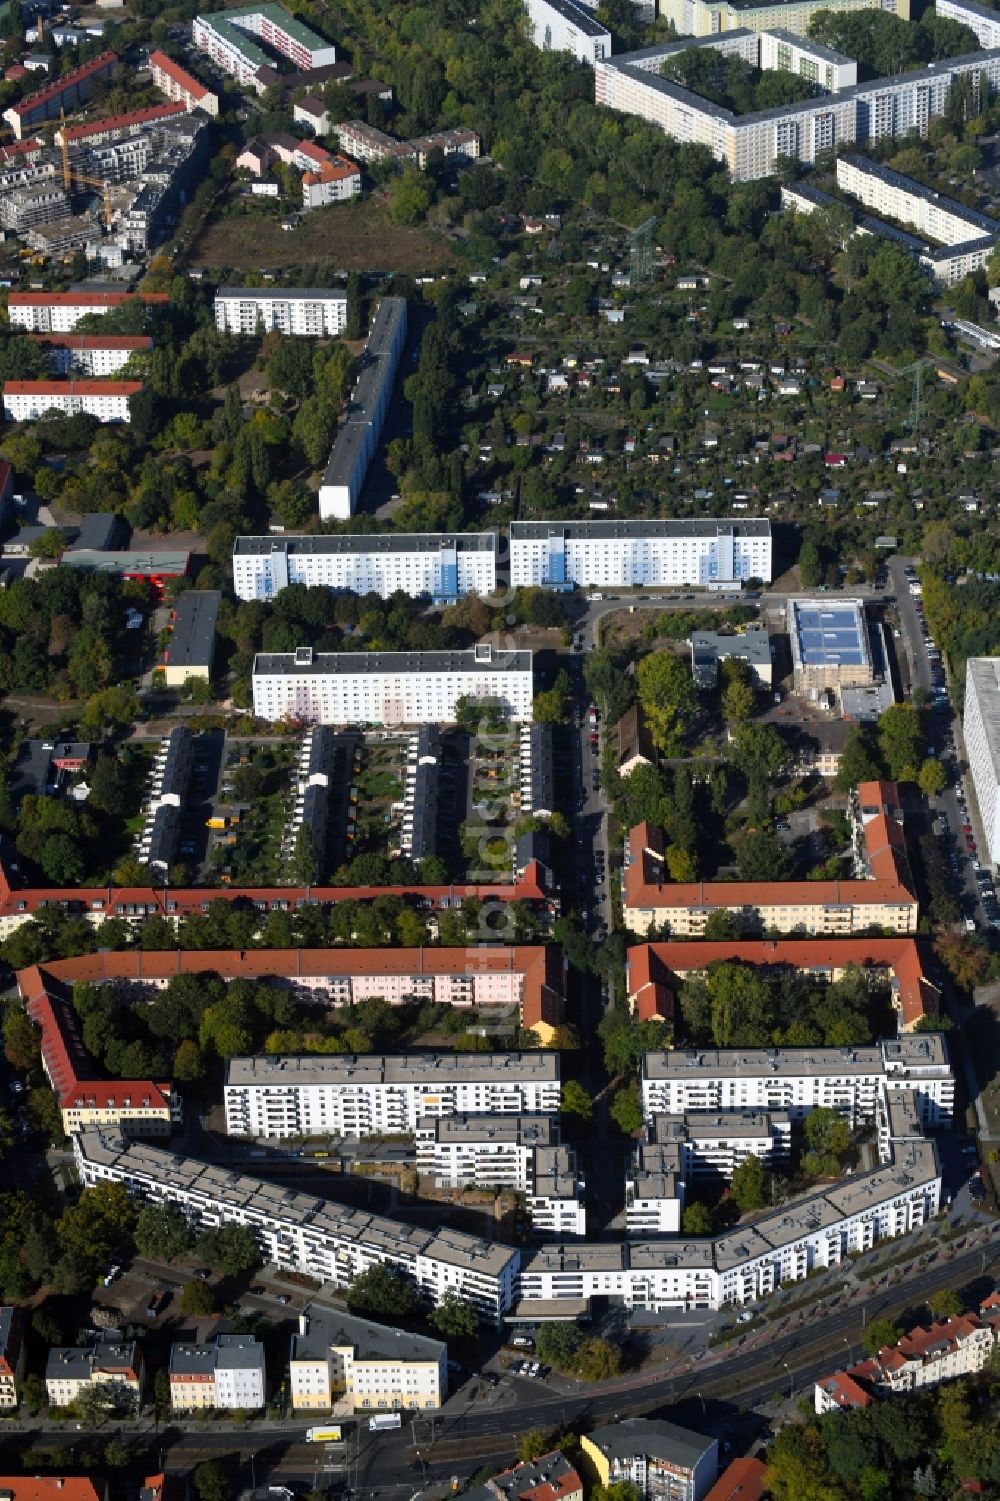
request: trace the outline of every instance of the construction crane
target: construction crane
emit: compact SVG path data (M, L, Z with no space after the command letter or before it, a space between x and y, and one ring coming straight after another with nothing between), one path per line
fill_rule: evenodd
M70 159L64 111L60 111L60 139L62 158L63 184L67 195L71 194L74 186L94 187L101 190L103 198L103 218L106 229L110 231L113 225L113 210L108 183L102 179L93 178L85 175L75 168Z

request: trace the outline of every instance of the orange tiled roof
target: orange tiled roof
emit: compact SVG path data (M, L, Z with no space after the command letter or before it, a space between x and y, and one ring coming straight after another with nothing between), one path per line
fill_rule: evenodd
M742 1457L732 1461L705 1497L703 1501L760 1501L766 1490L768 1470L764 1462L756 1458Z

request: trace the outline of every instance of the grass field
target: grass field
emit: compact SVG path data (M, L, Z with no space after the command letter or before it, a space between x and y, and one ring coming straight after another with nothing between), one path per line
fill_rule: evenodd
M252 214L213 215L191 248L188 259L196 266L247 271L332 262L344 270L395 271L417 274L445 269L454 262L448 242L432 230L400 227L392 222L385 201L371 196L307 213L294 231L282 231L279 219Z

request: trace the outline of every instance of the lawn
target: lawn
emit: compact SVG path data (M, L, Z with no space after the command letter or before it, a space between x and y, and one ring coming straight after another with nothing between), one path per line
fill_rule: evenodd
M309 212L293 231L282 231L280 219L236 212L213 214L190 250L190 263L208 268L231 268L236 271L254 271L332 263L345 270L380 270L416 273L446 269L454 263L448 243L431 229L394 225L384 200L374 196Z

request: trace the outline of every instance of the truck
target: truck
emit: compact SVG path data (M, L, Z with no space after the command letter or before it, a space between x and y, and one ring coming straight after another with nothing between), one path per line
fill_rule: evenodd
M146 1316L151 1319L156 1318L169 1301L170 1294L167 1290L161 1289L154 1292L151 1296L146 1309Z
M401 1428L402 1424L401 1414L397 1412L375 1415L370 1418L368 1426L370 1432L397 1430Z
M306 1432L306 1441L311 1443L328 1442L342 1442L342 1427L337 1425L322 1427L311 1427Z

